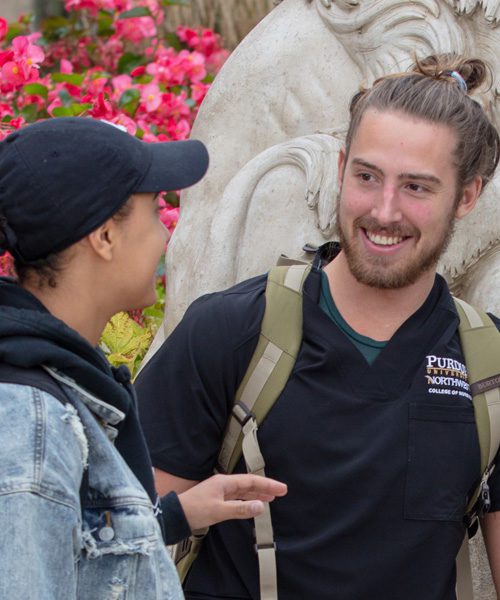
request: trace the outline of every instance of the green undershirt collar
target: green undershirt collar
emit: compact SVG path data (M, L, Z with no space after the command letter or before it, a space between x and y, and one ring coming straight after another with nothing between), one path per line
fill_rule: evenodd
M377 341L365 336L361 335L354 330L349 325L344 319L338 310L335 304L331 294L328 278L324 272L322 272L321 291L319 302L320 307L352 342L361 353L370 365L373 363L383 348L387 345L387 341Z

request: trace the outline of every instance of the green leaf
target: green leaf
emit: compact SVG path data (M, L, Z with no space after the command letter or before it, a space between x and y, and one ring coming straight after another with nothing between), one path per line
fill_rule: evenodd
M23 92L28 95L37 95L42 97L46 99L48 96L48 88L42 84L36 83L32 83L30 84L26 84L23 88Z
M44 37L50 40L58 39L62 38L70 33L72 25L72 21L62 16L53 16L44 19L42 25L43 29Z
M93 81L98 79L107 78L110 76L108 73L102 70L97 70L91 74L90 79Z
M190 4L190 0L162 0L162 5L165 6L179 5L183 6L187 6Z
M128 314L122 312L113 316L106 326L103 332L100 343L101 348L106 352L109 362L114 365L127 364L133 375L138 366L139 362L147 350L152 340L152 333L148 330L141 327L131 319Z
M102 37L106 37L113 34L115 30L113 26L113 19L112 15L106 12L101 10L98 15L97 24L98 28L97 31L97 35Z
M25 121L29 122L33 122L37 119L38 111L38 105L35 103L31 104L29 104L24 106L21 111L21 114Z
M149 318L162 320L164 315L164 314L163 310L155 305L153 306L143 309L143 315Z
M131 102L140 98L140 92L138 89L134 88L129 88L123 92L120 98L118 103L120 107L121 107Z
M145 85L153 81L154 77L151 75L147 74L143 74L143 75L132 78L134 79L134 83L139 83L137 84Z
M177 51L181 51L184 47L182 43L176 34L172 32L167 32L164 37L165 40L167 44L175 50Z
M8 43L12 41L16 37L25 33L26 33L26 27L23 27L23 25L17 22L9 24L5 40Z
M52 114L56 117L68 117L74 116L73 111L71 107L65 107L61 106L53 109Z
M179 198L178 194L174 191L170 191L163 194L163 199L166 203L176 209L179 205Z
M125 91L121 96L118 103L121 108L130 116L132 117L134 116L140 101L140 90L132 88Z
M124 12L119 15L118 20L130 18L140 17L147 16L152 16L150 11L147 7L139 6Z
M184 103L191 109L195 107L196 106L196 102L191 98L187 98Z
M135 68L144 64L145 59L144 56L139 55L127 52L123 54L119 60L118 65L118 72L121 74L125 73L129 73Z
M51 74L51 78L52 82L57 83L65 82L77 86L81 86L84 80L85 76L86 75L74 73L65 73L57 72Z
M211 84L214 80L215 79L215 75L214 74L208 73L202 81L202 83L207 84Z
M73 113L74 116L79 116L83 113L93 107L91 103L72 103L71 105L71 109Z

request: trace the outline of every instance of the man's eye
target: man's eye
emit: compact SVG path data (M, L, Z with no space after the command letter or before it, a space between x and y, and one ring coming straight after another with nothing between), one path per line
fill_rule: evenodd
M358 174L359 179L364 182L370 182L374 180L374 178L372 174L363 172Z
M407 186L410 191L417 193L422 193L426 191L426 187L425 189L422 185L415 183L411 183L407 185Z

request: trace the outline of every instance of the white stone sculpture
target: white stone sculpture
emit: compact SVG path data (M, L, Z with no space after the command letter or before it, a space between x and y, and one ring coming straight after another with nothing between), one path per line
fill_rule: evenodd
M482 57L492 65L496 84L479 100L487 105L498 123L500 86L500 0L420 0L410 3L398 0L283 0L241 43L223 67L202 106L192 133L208 145L212 164L203 182L182 196L180 221L167 252L167 321L152 350L177 323L192 300L204 293L224 288L248 276L265 271L281 253L298 256L305 242L319 242L332 238L331 218L334 210L337 138L326 139L326 132L342 132L346 127L348 101L361 83L369 84L382 73L404 70L412 62L415 51L419 56L452 51ZM500 180L498 176L481 199L481 208L457 226L457 234L440 267L454 289L473 302L500 314L499 283L499 205L496 199ZM312 163L327 165L327 173L311 173Z
M167 322L152 346L152 353L177 323L192 300L204 293L221 289L269 268L282 252L290 256L300 255L305 242L320 243L332 238L335 213L337 156L341 141L330 132L340 133L346 128L348 101L361 84L369 84L383 73L405 70L416 54L421 57L432 53L455 52L483 58L493 67L494 85L479 100L489 109L496 124L500 126L500 0L283 0L241 43L223 67L202 106L193 130L193 137L203 140L209 148L212 166L202 183L182 195L181 217L167 254ZM472 302L500 315L500 173L482 196L479 208L458 224L454 239L439 267L456 293ZM491 582L485 574L476 580L477 597L486 600L495 598Z

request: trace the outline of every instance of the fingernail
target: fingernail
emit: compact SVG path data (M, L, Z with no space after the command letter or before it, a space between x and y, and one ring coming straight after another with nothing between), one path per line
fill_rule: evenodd
M264 504L260 501L254 501L252 502L251 503L251 512L253 516L258 515L262 513L264 509Z

